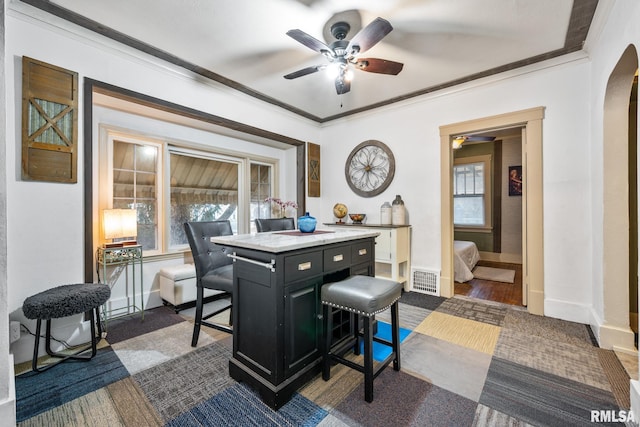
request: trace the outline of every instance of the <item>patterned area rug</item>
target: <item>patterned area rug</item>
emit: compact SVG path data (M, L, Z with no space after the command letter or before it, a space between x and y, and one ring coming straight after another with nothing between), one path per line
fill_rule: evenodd
M473 271L474 278L484 280L494 281L508 283L514 283L515 277L515 270L510 270L490 267L482 266L477 266Z
M590 410L629 410L629 376L613 352L594 347L588 326L560 320L531 315L521 308L460 297L447 299L405 292L399 304L400 323L406 337L401 345L401 372L386 369L374 381L374 403L365 403L362 374L341 364L332 368L330 381L324 382L320 375L304 386L278 411L271 410L253 389L230 378L228 372L232 341L230 335L203 327L197 349L190 346L192 327L191 319L163 307L146 311L144 323L135 318L109 323L108 334L95 358L88 362L66 362L41 374L26 372L16 376L18 426L277 426L529 426L586 425L590 423ZM389 313L381 313L377 318L383 322L388 321ZM352 356L359 363L362 356Z

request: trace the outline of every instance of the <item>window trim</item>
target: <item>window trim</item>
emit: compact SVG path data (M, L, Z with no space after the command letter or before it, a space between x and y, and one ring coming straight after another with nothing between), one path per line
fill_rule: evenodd
M493 195L492 164L492 154L466 157L459 157L454 159L452 171L452 184L453 182L453 174L455 171L455 167L475 163L483 163L484 183L484 209L485 221L483 225L456 224L452 213L453 226L455 231L466 231L490 233L493 229L492 206ZM452 199L456 198L452 190Z

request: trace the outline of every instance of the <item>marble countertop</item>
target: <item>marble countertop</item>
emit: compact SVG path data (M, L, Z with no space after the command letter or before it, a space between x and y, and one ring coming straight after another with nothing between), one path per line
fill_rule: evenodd
M342 242L364 238L378 236L379 232L374 230L354 229L348 229L318 229L319 233L314 233L299 235L292 235L291 233L296 231L280 231L260 233L242 234L226 236L211 237L211 242L226 246L258 250L273 253L277 253L323 245Z

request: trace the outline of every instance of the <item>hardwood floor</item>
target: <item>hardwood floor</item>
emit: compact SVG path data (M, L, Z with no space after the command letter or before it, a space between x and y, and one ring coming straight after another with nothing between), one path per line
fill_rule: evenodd
M455 283L454 288L455 294L462 295L480 299L494 301L514 305L522 306L522 265L506 263L486 261L480 260L477 265L498 268L511 269L516 271L514 284L477 279L474 279L464 283Z

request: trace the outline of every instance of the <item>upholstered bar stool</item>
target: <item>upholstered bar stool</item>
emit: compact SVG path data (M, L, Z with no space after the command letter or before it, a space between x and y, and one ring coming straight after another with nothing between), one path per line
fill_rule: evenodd
M398 311L398 301L401 297L402 285L393 281L366 276L351 276L344 280L322 286L321 299L323 306L323 377L325 381L329 380L332 360L364 373L365 379L365 399L368 403L373 401L373 381L392 360L394 369L400 371L400 345ZM333 322L330 306L351 312L354 334L348 342L339 348L342 349L353 344L355 354L359 354L360 335L364 340L364 365L360 365L344 358L340 355L341 351L333 352L331 347ZM389 308L391 306L391 319L392 341L374 336L373 324L375 315ZM374 369L373 362L373 340L392 348L391 354ZM363 334L359 329L359 317L363 317Z
M110 287L104 284L82 284L61 285L26 298L21 309L27 318L37 320L36 326L34 350L32 364L33 371L41 372L69 359L89 360L94 357L97 351L97 342L102 333L100 321L99 307L109 299L111 294ZM51 347L51 320L70 316L86 312L89 313L89 319L91 323L91 341L89 345L71 354L52 352ZM45 348L48 355L60 359L54 363L38 366L39 341L40 341L42 320L46 321ZM95 324L98 323L98 334L96 335ZM80 354L91 350L90 354Z

